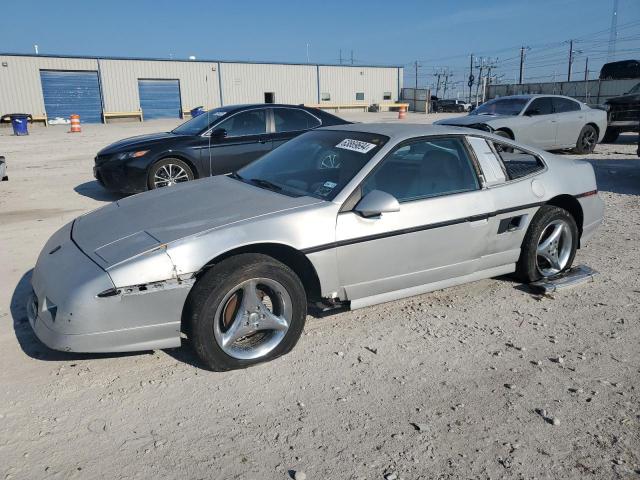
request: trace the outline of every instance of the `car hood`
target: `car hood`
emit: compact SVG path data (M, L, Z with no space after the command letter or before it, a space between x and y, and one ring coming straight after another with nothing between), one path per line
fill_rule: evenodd
M147 146L151 146L157 143L160 143L168 139L177 139L183 137L180 135L174 134L170 132L159 132L161 133L156 133L137 136L124 139L111 144L99 151L97 155L106 155L128 151Z
M640 94L633 94L629 95L625 95L608 99L605 103L608 104L614 105L627 104L636 103L640 102Z
M72 232L72 239L88 256L105 269L143 253L156 249L171 242L214 229L287 210L302 208L323 201L310 197L290 197L253 186L225 176L219 176L188 182L172 187L154 190L120 200L76 219Z
M476 124L487 123L500 119L513 118L513 116L503 115L468 115L464 116L443 119L433 123L442 125L463 126L467 126Z

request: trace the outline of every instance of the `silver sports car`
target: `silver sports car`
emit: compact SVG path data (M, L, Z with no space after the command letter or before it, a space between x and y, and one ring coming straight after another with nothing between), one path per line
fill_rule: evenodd
M186 336L205 365L216 370L239 368L282 355L292 348L302 332L309 305L323 309L364 307L480 279L514 273L524 282L554 276L571 266L577 248L583 246L603 220L603 206L590 163L555 156L485 132L451 127L387 124L360 124L324 128L304 134L231 175L207 178L126 198L80 217L53 234L39 256L31 281L34 292L28 304L28 318L37 336L50 348L81 352L129 351L177 347Z
M607 116L604 110L591 108L587 105L569 97L554 95L518 95L497 98L482 104L467 116L443 119L434 123L442 125L463 126L488 131L524 144L548 150L572 149L577 153L583 154L592 152L598 142L602 141L607 128Z

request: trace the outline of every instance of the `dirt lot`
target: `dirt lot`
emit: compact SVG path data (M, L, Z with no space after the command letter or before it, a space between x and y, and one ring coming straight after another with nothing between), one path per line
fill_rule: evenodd
M635 155L634 136L623 136L615 145L599 145L589 159L596 169L608 220L590 244L579 252L576 260L600 271L595 282L549 297L537 298L509 279L493 279L352 312L309 320L301 341L289 356L243 371L213 374L200 368L189 348L124 355L75 355L52 352L35 340L24 314L29 273L44 242L56 229L80 214L117 198L104 192L92 179L92 158L100 147L123 137L171 128L176 122L156 122L85 126L81 135L66 134L66 127L34 128L30 137L14 137L0 128L0 154L7 156L10 181L0 184L0 469L3 478L196 478L283 479L302 470L308 479L527 478L639 478L640 470L640 161ZM357 121L394 120L395 114L345 114ZM431 122L437 117L411 114L406 122Z

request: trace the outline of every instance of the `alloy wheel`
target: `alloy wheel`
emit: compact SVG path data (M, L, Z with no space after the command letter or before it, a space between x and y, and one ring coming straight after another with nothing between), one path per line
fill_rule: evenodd
M592 151L595 146L597 140L595 131L591 129L588 129L584 134L582 140L583 149L586 151Z
M544 277L549 277L562 271L567 265L571 256L574 240L569 226L566 221L559 219L551 222L545 227L538 241L536 256L536 266L540 274Z
M228 355L237 359L248 360L255 359L265 356L279 345L284 338L291 324L293 314L291 297L283 285L274 280L266 278L254 278L245 281L231 289L225 296L216 311L214 321L214 337L220 348Z
M188 173L179 165L169 163L161 166L154 174L154 184L155 188L159 188L172 186L178 183L188 181L189 177Z

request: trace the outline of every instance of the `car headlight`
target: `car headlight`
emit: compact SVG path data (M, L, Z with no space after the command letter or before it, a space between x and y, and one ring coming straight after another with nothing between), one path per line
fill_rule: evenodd
M120 153L115 157L119 160L125 160L134 158L138 158L144 156L147 152L148 154L149 150L143 150L139 151L129 152Z
M485 131L490 132L490 133L494 131L494 129L488 125L487 125L483 123L479 123L475 124L469 125L469 128L481 130Z

